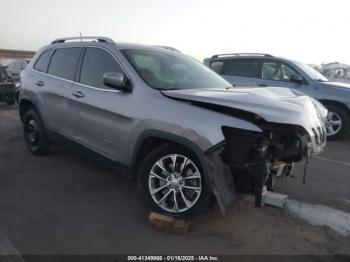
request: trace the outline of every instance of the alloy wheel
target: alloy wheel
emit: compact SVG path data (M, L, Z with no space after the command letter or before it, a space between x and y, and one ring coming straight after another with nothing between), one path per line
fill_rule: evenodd
M197 202L202 192L202 176L197 166L188 158L179 154L171 154L163 157L156 162L151 169L148 180L148 184L149 192L153 200L159 207L168 212L177 213L186 211L192 208Z
M326 124L326 132L327 136L331 136L335 135L341 130L342 126L342 121L341 117L337 113L329 111L327 116L325 126Z
M39 133L38 126L35 120L34 119L30 119L27 124L26 127L26 134L27 140L30 144L32 146L38 146L39 144Z

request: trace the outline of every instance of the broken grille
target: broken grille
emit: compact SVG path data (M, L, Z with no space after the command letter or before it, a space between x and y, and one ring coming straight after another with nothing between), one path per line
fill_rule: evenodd
M318 145L322 144L325 140L325 132L323 128L319 127L315 128L317 129L313 128L312 127L312 131L314 135L316 144Z

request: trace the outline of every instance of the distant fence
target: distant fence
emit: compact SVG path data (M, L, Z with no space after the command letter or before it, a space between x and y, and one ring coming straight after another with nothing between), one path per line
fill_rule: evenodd
M32 58L35 54L37 52L32 51L14 50L0 49L0 64L5 64L15 59L28 59Z

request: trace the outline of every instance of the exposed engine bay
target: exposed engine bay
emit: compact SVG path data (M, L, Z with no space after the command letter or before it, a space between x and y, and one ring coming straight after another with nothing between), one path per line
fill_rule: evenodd
M310 138L307 133L302 128L294 127L289 127L270 129L266 129L261 133L227 127L222 127L225 138L225 142L218 148L212 151L207 157L212 164L212 176L214 192L217 197L221 211L225 213L226 208L236 200L236 193L251 194L255 195L255 207L262 207L262 195L264 190L273 191L277 179L283 179L292 175L294 163L302 161L309 158L310 154L309 144ZM323 132L322 141L326 140ZM231 189L235 188L236 192Z
M230 167L237 190L241 193L251 193L255 194L255 206L262 206L261 198L263 189L266 185L267 190L273 190L277 178L286 177L291 175L294 162L298 162L308 157L307 135L297 131L272 130L261 133L249 132L226 127L223 127L223 132L226 139L225 145L221 155L225 163Z

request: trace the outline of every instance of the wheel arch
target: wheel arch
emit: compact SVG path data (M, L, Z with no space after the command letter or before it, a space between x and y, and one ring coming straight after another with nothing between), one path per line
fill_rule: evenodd
M158 130L147 130L140 135L135 145L131 159L131 165L134 167L142 161L147 154L147 153L160 146L164 144L175 144L183 147L193 152L197 156L199 160L204 157L205 152L202 151L200 147L190 140L180 136L162 131Z
M28 110L32 109L36 111L38 113L35 105L31 100L24 98L19 101L19 113L21 121L23 122L24 116L27 111L28 113Z
M169 133L163 131L155 130L148 130L143 133L139 138L134 148L133 153L131 157L131 172L132 176L136 177L137 171L139 166L143 160L147 155L147 153L162 145L167 144L173 144L178 145L191 151L197 158L203 170L204 176L207 184L211 191L211 184L209 178L209 167L205 156L205 152L197 145L192 141L180 136Z

